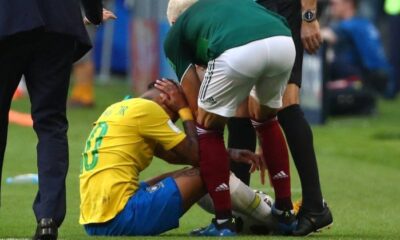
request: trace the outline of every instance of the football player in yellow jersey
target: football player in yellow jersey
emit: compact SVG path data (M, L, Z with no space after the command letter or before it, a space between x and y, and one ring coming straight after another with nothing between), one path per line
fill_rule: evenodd
M206 193L201 177L197 168L185 169L162 175L146 182L139 182L139 173L149 166L154 155L172 164L188 164L197 167L199 155L196 130L192 114L180 87L168 80L157 81L157 87L163 90L152 87L139 98L128 99L114 104L107 108L95 123L85 145L81 163L80 186L81 203L80 208L80 221L89 235L156 235L178 226L180 217ZM232 198L232 204L235 210L249 214L257 219L263 219L270 214L270 206L237 178L232 176L230 182L232 195L241 195ZM228 154L232 160L253 163L255 168L262 168L260 157L246 150L229 149ZM183 122L184 132L175 126L174 122L179 116Z

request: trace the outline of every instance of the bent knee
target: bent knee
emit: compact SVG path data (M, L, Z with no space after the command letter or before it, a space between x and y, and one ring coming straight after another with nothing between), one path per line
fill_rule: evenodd
M249 100L249 114L251 118L259 122L263 122L270 119L274 118L277 115L278 109L272 108L269 107L264 105L260 105L254 98L250 97Z
M198 109L197 124L199 124L201 126L206 129L215 130L223 130L227 121L227 118L218 115L210 112L208 112L201 108Z
M290 83L287 87L284 93L282 101L283 101L283 105L282 108L285 108L292 105L299 104L300 104L300 88L296 84Z

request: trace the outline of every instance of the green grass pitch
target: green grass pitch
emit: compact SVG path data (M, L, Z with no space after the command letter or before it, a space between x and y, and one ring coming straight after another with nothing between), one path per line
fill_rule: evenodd
M391 102L379 101L379 114L371 117L362 117L330 118L326 125L313 127L315 144L324 196L333 212L334 218L334 225L332 229L313 235L312 239L400 239L400 99ZM36 172L36 137L32 129L10 125L3 175L2 204L0 210L0 239L11 238L28 238L32 236L36 225L31 207L38 186L29 184L11 185L5 183L5 178L13 175ZM120 99L130 92L126 84L114 83L110 85L96 87L97 105L91 110L69 109L68 115L70 123L69 133L70 155L70 165L67 180L67 215L59 234L61 239L89 239L78 222L79 212L79 183L78 179L80 156L86 138L91 128L91 124L108 105ZM192 229L209 223L211 216L196 206L181 219L180 228L150 239L164 238L169 239L187 238L187 233ZM155 159L152 165L142 175L142 179L176 168ZM297 173L292 164L292 190L294 199L300 198L301 193ZM28 112L29 108L28 99L13 102L13 109ZM252 179L252 187L263 190L272 195L270 187L261 186L255 174ZM262 237L242 236L238 239L257 239ZM280 237L267 237L273 239Z

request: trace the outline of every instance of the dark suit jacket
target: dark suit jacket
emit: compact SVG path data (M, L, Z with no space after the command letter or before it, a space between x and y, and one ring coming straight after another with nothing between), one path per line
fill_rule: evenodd
M59 33L73 36L77 41L77 46L75 50L75 59L78 59L91 48L91 43L83 23L83 19L80 8L80 0L0 0L0 40L14 36L19 33L37 29L49 32ZM82 4L86 15L91 22L97 25L101 23L102 19L102 0L82 0Z

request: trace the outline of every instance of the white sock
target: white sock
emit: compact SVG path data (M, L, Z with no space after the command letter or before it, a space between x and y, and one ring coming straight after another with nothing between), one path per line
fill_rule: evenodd
M262 222L266 220L271 213L271 209L269 205L257 194L248 186L241 181L233 174L231 174L230 179L230 183L232 204L233 210L238 212L242 214L250 216Z
M244 215L250 216L262 222L266 220L271 213L271 209L269 205L257 194L249 187L242 182L231 172L230 179L230 191L233 211L240 213ZM214 207L211 199L208 194L201 198L197 203L205 210L210 213L214 213Z

